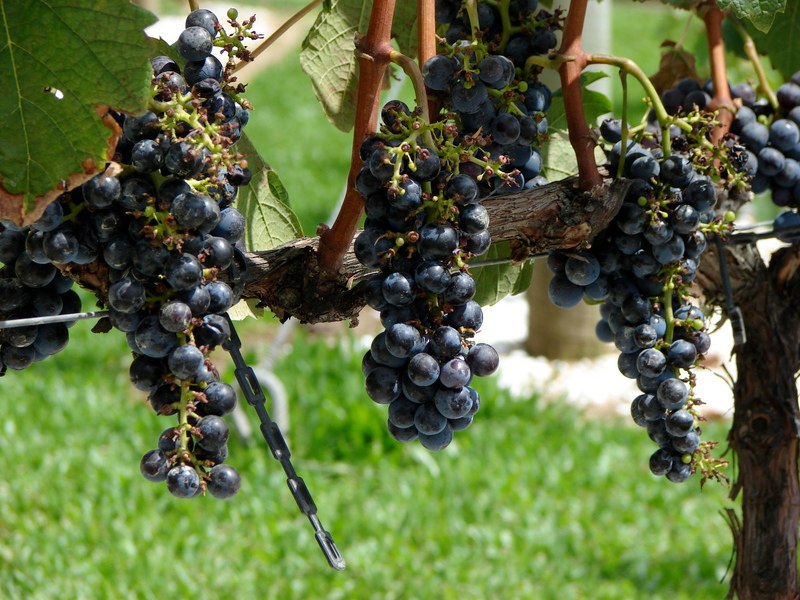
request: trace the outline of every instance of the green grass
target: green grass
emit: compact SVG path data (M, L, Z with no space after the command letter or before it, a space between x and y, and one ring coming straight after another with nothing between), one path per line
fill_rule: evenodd
M700 494L696 481L680 487L647 474L646 460L653 447L642 431L624 422L587 419L571 406L544 406L535 398L515 399L496 389L491 380L481 382L483 405L474 425L444 452L432 455L416 445L399 446L385 433L385 408L372 404L362 391L359 372L360 354L348 337L334 350L329 341L298 334L291 352L280 360L278 370L289 391L291 407L290 441L297 467L315 496L323 523L333 533L349 565L344 573L335 573L326 566L307 522L294 505L279 467L260 441L248 446L234 439L229 460L244 474L241 494L225 503L208 497L185 502L171 497L163 484L150 484L138 474L138 460L172 419L156 417L126 380L128 359L120 333L89 337L85 323L72 329L73 341L64 353L21 373L11 372L2 380L5 415L0 428L4 462L0 493L0 598L158 598L193 595L208 598L593 598L722 598L727 587L720 583L731 551L729 534L718 512L724 504L724 491L712 485ZM255 328L248 327L249 353L260 352ZM723 427L713 426L713 435L724 436Z

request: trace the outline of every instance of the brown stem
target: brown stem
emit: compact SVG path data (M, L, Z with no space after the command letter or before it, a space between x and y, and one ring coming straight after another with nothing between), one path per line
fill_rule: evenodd
M249 62L242 61L238 62L231 72L236 72L251 61L255 59L275 42L295 24L306 15L321 4L323 0L313 0L293 15L286 21L274 32L254 49L251 53L251 58Z
M421 67L428 59L436 54L436 39L435 4L435 0L418 0L417 7L418 41L418 62Z
M580 74L586 66L586 56L582 48L582 32L586 14L587 0L572 0L567 15L560 54L574 57L574 60L563 63L559 70L570 142L575 153L578 165L580 188L588 190L602 183L602 179L597 168L594 157L595 142L587 124L583 108L580 81Z
M729 130L735 111L729 88L724 52L724 44L722 36L722 22L725 16L713 0L709 4L705 9L703 17L707 34L709 58L711 69L711 77L714 88L714 96L709 106L712 110L717 110L719 125L713 128L711 135L711 142L717 144Z
M198 0L188 0L190 11L194 11L199 9L199 5Z
M356 104L356 113L351 158L351 165L347 183L347 191L341 208L332 227L320 231L319 263L322 271L332 275L339 267L355 232L363 209L363 199L354 186L356 177L362 165L359 152L363 140L377 129L378 102L385 72L392 50L391 41L391 30L396 0L376 0L372 8L367 35L356 40L356 48L359 53L359 80Z

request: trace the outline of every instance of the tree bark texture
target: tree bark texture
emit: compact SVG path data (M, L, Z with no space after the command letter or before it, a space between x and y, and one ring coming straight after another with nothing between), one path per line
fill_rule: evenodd
M731 593L741 600L797 600L800 596L797 565L798 525L800 521L800 483L798 479L798 428L800 424L795 374L800 366L800 320L796 302L800 288L797 270L800 265L800 253L797 247L781 250L774 255L768 268L762 261L753 246L728 247L726 251L735 303L741 308L746 330L747 341L736 348L737 380L734 389L734 419L729 435L730 448L735 452L738 471L731 495L734 499L741 493L742 516L740 521L731 508L728 513L735 549L735 563L731 584ZM713 295L722 290L718 272L711 273L718 256L711 252L702 279L706 292Z
M620 208L628 183L607 181L605 185L586 193L577 188L577 178L570 178L532 190L484 200L490 215L490 230L493 241L510 242L512 260L521 261L548 250L584 247L605 228ZM354 320L365 304L357 284L372 272L358 263L350 251L346 256L335 280L321 278L317 258L318 238L302 238L270 251L247 254L248 270L243 297L256 299L282 319L292 316L305 323Z

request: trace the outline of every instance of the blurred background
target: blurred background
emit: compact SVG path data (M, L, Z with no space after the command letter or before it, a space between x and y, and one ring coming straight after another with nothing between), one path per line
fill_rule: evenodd
M2 473L0 477L0 598L161 598L189 594L206 598L395 598L678 599L723 598L727 590L726 571L732 552L730 533L720 513L729 504L726 489L710 482L701 492L697 476L680 486L649 474L647 461L655 446L627 415L636 388L616 372L614 348L597 348L592 340L596 309L589 309L585 337L572 311L566 312L543 342L536 325L537 310L545 311L540 284L526 297L509 298L488 310L480 340L495 344L503 353L501 373L475 383L483 402L475 423L440 454L395 442L386 431L386 409L371 402L364 392L360 360L379 324L366 308L356 329L343 324L283 329L274 318L240 325L248 360L278 375L278 391L285 395L287 435L296 467L314 495L322 522L333 535L349 566L340 574L327 567L307 521L294 504L281 469L260 438L232 434L229 462L243 474L242 491L228 502L207 497L184 502L171 496L164 485L148 483L138 472L139 460L174 419L156 416L128 379L130 356L121 332L93 335L87 322L75 324L66 351L23 372L10 372L0 381ZM350 155L350 138L329 125L299 64L298 50L314 16L305 19L241 76L254 109L247 132L260 152L279 174L307 236L329 217L343 191ZM688 13L667 10L658 3L604 2L588 23L595 50L633 57L649 75L658 71L660 40L669 39L696 53L698 73L708 75L702 23ZM711 407L703 438L725 441L732 399L726 383L710 371L698 388ZM305 2L288 0L238 7L241 15L257 14L257 31L269 34ZM153 0L140 2L164 18L150 33L173 42L182 27L186 3ZM719 375L729 348L724 333L713 351L712 366ZM234 382L231 365L220 354L215 360L225 381ZM621 113L616 74L607 80L617 115ZM566 361L556 345L577 338L581 340ZM731 79L747 78L747 70L734 62ZM229 5L202 5L222 16ZM249 425L258 422L244 405Z

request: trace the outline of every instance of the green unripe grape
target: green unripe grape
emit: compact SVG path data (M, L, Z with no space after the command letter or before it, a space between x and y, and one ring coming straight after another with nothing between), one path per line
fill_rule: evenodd
M692 460L692 456L691 453L684 453L681 457L681 462L685 464L690 464Z
M726 211L725 215L724 213L724 218L725 222L731 223L732 222L736 219L736 213L733 211Z
M234 8L230 8L229 10L228 8L227 15L228 19L235 20L238 18L238 10Z

